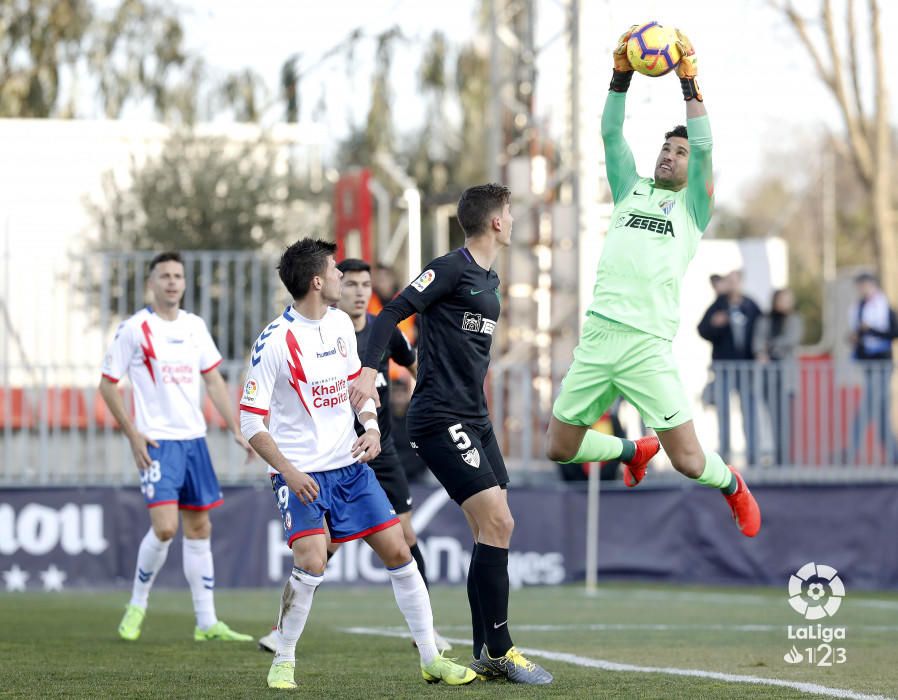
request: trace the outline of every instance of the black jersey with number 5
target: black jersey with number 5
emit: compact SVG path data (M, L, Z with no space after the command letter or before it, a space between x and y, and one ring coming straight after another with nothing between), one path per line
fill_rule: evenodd
M420 313L421 329L418 350L419 369L417 383L407 415L409 430L421 430L444 425L447 419L472 420L489 418L483 386L489 365L492 339L500 314L499 277L495 271L481 268L466 248L459 248L444 256L434 259L417 279L400 293Z

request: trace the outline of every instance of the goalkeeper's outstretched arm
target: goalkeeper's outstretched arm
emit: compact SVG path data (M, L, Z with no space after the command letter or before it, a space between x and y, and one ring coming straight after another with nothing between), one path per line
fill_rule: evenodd
M636 25L621 36L613 53L614 63L614 72L602 116L601 129L605 152L606 172L614 203L625 197L629 188L634 185L638 177L634 157L623 136L626 93L634 71L626 55L626 45L630 35Z
M681 59L676 70L686 102L687 128L690 150L686 199L688 207L698 227L703 231L707 228L713 212L714 198L714 189L712 159L712 140L710 126L701 92L696 81L697 73L697 60L691 42L682 32L676 30Z

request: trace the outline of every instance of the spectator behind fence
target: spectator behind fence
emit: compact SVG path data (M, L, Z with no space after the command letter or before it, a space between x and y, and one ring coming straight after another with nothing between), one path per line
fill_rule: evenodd
M728 292L728 277L717 274L710 274L709 281L714 293L716 299Z
M372 288L373 292L368 309L369 313L375 315L379 314L380 310L395 297L399 290L396 273L391 266L383 263L378 263L373 266L372 273Z
M795 311L794 295L790 289L779 289L774 292L769 313L761 316L756 320L753 336L753 350L755 358L761 365L761 383L763 400L770 420L774 445L774 456L777 466L793 462L789 449L794 412L794 401L797 384L797 374L795 362L795 353L803 335L804 326L802 317Z
M752 341L755 322L762 313L755 301L742 293L742 272L737 270L726 275L723 292L706 311L698 327L698 333L712 344L712 367L714 378L711 394L717 409L720 442L719 451L726 461L731 461L729 396L731 390L735 390L739 396L746 442L748 463L756 463L756 435L755 402L752 384L751 367L747 365L729 364L736 360L746 362L753 359Z
M854 459L859 462L864 455L871 461L876 458L864 449L866 433L872 423L875 430L875 445L886 450L886 463L894 463L898 457L898 448L891 428L890 389L892 366L892 343L898 336L898 317L873 274L865 272L855 276L855 283L859 298L852 306L849 313L849 324L852 330L849 339L852 345L852 356L860 365L863 376L863 393L853 424L853 441Z

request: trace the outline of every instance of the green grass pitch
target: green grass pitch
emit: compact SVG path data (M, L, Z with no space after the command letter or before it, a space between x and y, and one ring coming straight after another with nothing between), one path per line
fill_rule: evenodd
M898 594L849 592L831 624L847 627L847 637L832 644L846 648L846 663L827 667L785 663L783 657L794 642L799 651L820 642L788 641L787 626L804 623L788 606L784 589L732 589L628 584L602 585L596 597L587 597L581 587L529 588L513 592L510 623L517 646L557 655L553 658L532 654L556 675L552 687L532 688L501 683L479 683L463 688L425 685L418 672L417 655L408 640L394 636L405 629L389 587L348 589L324 584L317 594L311 617L297 651L298 698L344 698L533 697L546 698L788 698L837 697L839 688L850 692L842 697L898 696ZM0 698L51 697L207 698L275 696L264 684L271 657L252 644L197 643L192 640L193 619L188 591L156 591L152 595L141 639L130 644L119 640L115 631L128 595L124 592L0 594ZM215 593L219 616L235 629L259 636L266 633L277 610L278 590L220 590ZM467 603L463 588L438 587L432 592L437 628L448 638L469 639ZM824 690L812 694L790 687L733 681L734 675L820 685ZM584 660L600 660L658 671L612 670L582 665ZM727 674L724 679L677 674L684 669ZM469 644L458 644L452 654L468 659ZM351 634L347 628L363 628L376 634ZM581 664L560 661L558 654L568 654Z

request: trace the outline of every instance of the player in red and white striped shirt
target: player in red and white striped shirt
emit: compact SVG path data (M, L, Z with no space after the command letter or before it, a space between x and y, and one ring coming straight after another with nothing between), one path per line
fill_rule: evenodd
M358 376L361 365L357 352L354 326L347 313L330 307L341 298L341 273L335 266L333 244L306 238L294 244L284 253L277 270L295 302L267 326L254 344L241 403L241 429L254 448L270 466L272 484L284 526L286 540L293 552L294 568L284 590L278 619L279 643L267 680L270 688L295 688L295 648L308 618L315 590L322 581L327 558L327 533L335 543L364 538L388 569L396 600L418 645L423 678L431 683L468 684L477 677L472 671L440 656L436 650L430 597L403 535L399 521L372 469L361 460L373 459L380 453L380 436L374 400L367 400L357 415L366 432L357 437L354 426L355 416L349 402L349 382Z
M153 297L153 303L122 322L104 359L99 391L130 442L152 523L139 548L131 601L119 626L120 637L133 641L139 637L151 586L166 559L170 543L178 528L179 510L183 513L184 531L183 568L192 592L197 623L194 635L195 640L252 641L252 636L235 632L216 618L213 595L214 579L209 511L224 502L205 442L206 424L201 411L201 377L216 408L226 421L237 442L251 454L251 448L240 433L225 383L217 368L222 359L202 319L179 308L185 289L184 265L178 252L158 254L151 263L147 285ZM127 373L133 388L135 419L133 423L114 385Z

